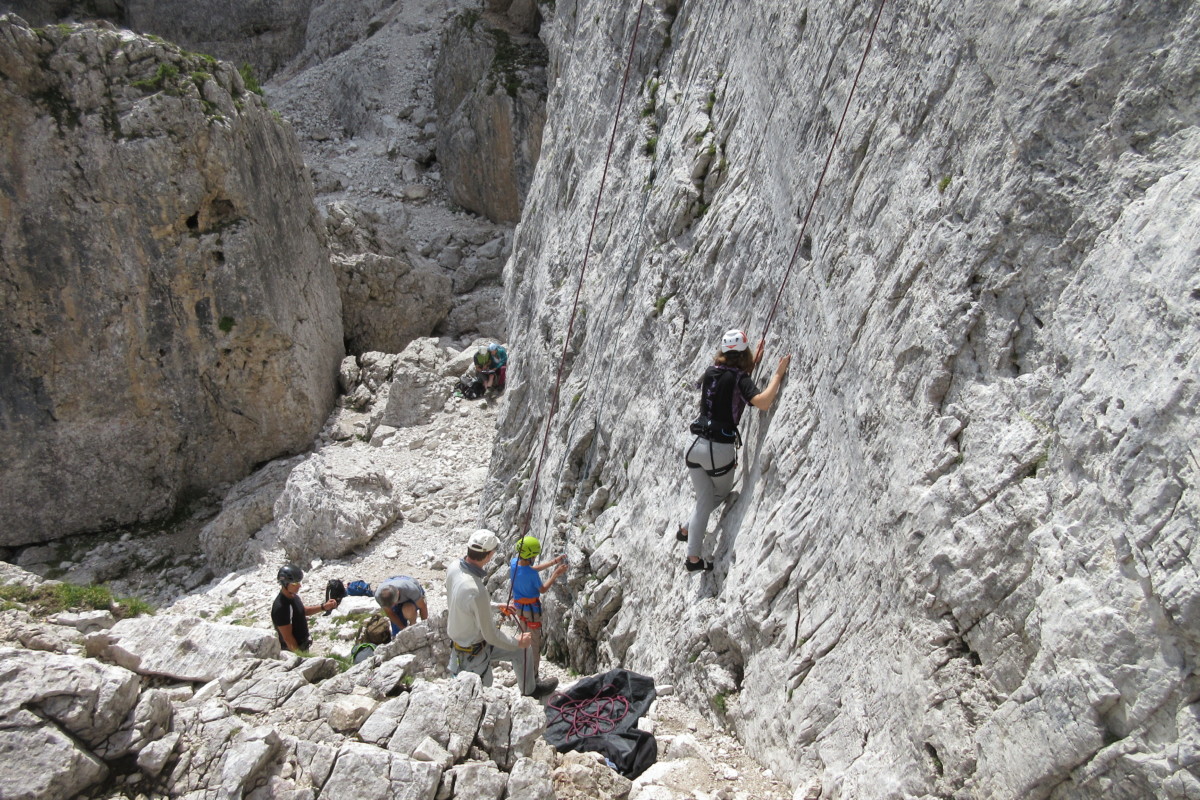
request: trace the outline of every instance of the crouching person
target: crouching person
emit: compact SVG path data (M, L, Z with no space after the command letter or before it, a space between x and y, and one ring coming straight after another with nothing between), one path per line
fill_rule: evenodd
M338 601L330 599L319 605L305 606L298 596L304 572L297 566L289 564L280 568L277 574L281 589L272 606L271 617L281 645L284 649L294 652L311 649L312 644L307 621L308 616L337 608Z
M524 632L514 638L499 630L494 619L495 612L483 582L484 567L493 557L498 546L497 536L485 529L480 529L469 537L466 557L451 566L446 579L447 603L449 608L447 631L452 647L448 671L454 676L465 670L479 675L485 687L493 683L492 662L505 659L514 663L520 694L533 694L537 686L527 684L528 671L523 668L532 636Z
M381 583L375 593L375 599L387 616L391 624L390 632L392 636L417 621L418 617L422 620L428 619L428 608L426 603L424 590L414 578L407 576L396 576Z

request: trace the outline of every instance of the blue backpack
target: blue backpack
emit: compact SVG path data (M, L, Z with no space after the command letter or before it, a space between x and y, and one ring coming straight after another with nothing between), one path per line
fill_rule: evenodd
M366 582L361 580L356 580L350 582L346 587L347 594L351 596L373 596L373 592L370 585Z

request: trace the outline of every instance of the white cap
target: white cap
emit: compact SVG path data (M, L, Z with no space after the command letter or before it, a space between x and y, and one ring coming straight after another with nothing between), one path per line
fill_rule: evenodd
M723 337L719 348L721 352L740 351L748 350L749 344L747 335L742 330L733 329L726 332Z
M497 549L499 543L495 534L486 529L479 529L472 534L468 541L468 549L484 553L492 552Z

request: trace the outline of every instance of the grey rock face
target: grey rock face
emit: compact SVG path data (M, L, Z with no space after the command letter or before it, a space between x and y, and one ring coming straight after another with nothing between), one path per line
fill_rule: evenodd
M282 493L291 472L300 462L299 458L274 461L238 483L223 497L221 511L200 532L201 546L214 571L237 569L247 560L249 542L255 534L274 519L274 506Z
M1 314L0 363L3 424L0 428L0 510L6 520L0 544L24 544L104 527L160 519L196 493L244 476L252 465L305 447L332 406L342 349L339 298L295 140L230 67L159 43L101 27L49 28L36 32L9 17L0 21L0 143L0 181L7 208L0 231Z
M529 500L517 479L533 470L576 281L614 118L617 138L562 388L533 525L549 527L544 552L568 552L579 567L548 606L550 644L581 670L614 663L652 673L737 730L752 752L798 785L849 799L899 795L1009 798L1184 797L1195 788L1194 680L1187 665L1200 659L1200 580L1195 561L1200 309L1196 278L1200 11L1194 5L1051 4L1032 9L973 2L929 16L913 7L888 4L804 240L799 230L867 40L873 6L661 3L645 7L625 110L615 105L635 10L598 2L561 3L541 32L552 51L548 122L506 289L514 364L484 516L506 530ZM785 351L796 358L775 410L743 421L738 500L714 515L703 553L718 564L710 575L686 575L674 530L689 514L693 496L680 455L697 398L693 386L725 328L743 326L757 339L782 289L759 385Z
M307 23L313 0L259 0L252 2L237 0L203 4L183 2L179 0L125 0L125 23L135 31L157 35L196 51L210 54L238 65L249 63L260 77L269 77L304 48Z
M110 630L89 635L87 642L89 654L121 665L140 674L165 676L184 681L210 681L221 675L236 658L274 658L281 652L275 632L207 622L196 618L159 616L123 619Z
M23 709L37 712L89 746L97 746L116 731L137 702L140 683L137 675L125 669L104 665L89 659L11 648L0 648L0 717L6 718Z
M347 347L354 352L377 351L398 352L415 338L428 335L450 310L453 279L441 267L416 254L405 252L402 238L396 232L389 236L383 227L397 228L396 220L386 225L379 215L350 207L342 202L330 205L326 224L334 254L332 260L342 297Z
M53 800L71 797L103 780L110 773L104 763L90 753L77 747L72 739L55 726L45 724L37 715L27 711L17 711L0 723L0 767L5 777L5 796L18 800Z
M520 32L500 18L468 10L447 28L439 54L434 85L438 116L437 152L447 190L455 202L496 222L517 223L538 158L545 119L545 50L540 40Z

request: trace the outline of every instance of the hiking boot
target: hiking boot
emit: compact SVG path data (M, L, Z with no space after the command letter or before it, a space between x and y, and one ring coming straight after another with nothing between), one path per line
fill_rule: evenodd
M675 538L679 541L684 542L688 541L688 528L682 524L678 529L676 533Z
M536 684L531 696L539 699L545 697L553 692L557 687L559 682L557 678L552 677L544 680L539 679Z
M688 572L705 571L711 571L714 566L712 562L701 559L694 562L685 559L685 567Z

